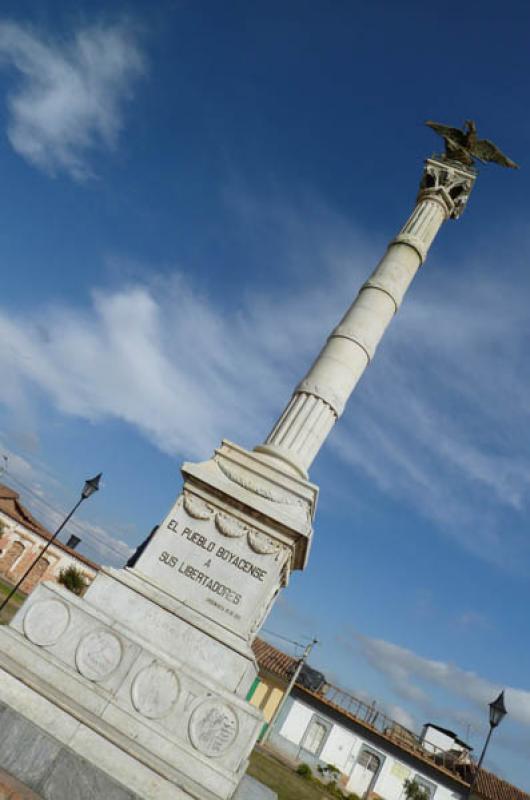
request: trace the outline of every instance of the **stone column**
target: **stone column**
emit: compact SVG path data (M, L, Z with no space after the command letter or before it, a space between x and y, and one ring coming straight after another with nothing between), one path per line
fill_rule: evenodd
M306 477L308 469L343 410L354 388L373 357L384 332L400 306L407 290L420 266L425 260L429 249L443 222L449 218L458 218L466 205L476 174L462 165L436 158L427 159L415 208L400 232L390 244L385 254L338 325L333 331L307 374L297 387L288 405L264 443L256 448L257 452L282 461L293 473Z
M10 724L42 773L46 797L72 797L69 775L78 774L94 799L155 800L232 800L245 771L249 756L263 723L262 714L245 700L257 673L251 642L292 572L306 567L319 488L308 481L306 472L371 358L443 220L461 213L476 175L472 171L443 159L428 159L416 209L325 346L265 444L251 452L225 440L208 461L182 465L183 488L163 520L125 570L102 568L82 599L53 583L40 583L8 626L0 626L0 707L9 706ZM0 748L0 765L21 780L35 781L36 767L25 758L13 759Z

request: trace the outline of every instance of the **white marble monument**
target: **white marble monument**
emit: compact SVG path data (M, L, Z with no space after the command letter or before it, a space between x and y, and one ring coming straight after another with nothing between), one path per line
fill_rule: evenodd
M132 568L102 570L81 600L55 584L40 584L8 625L0 629L0 763L48 800L89 796L106 800L113 798L228 800L237 789L263 721L260 712L245 700L257 672L250 644L292 570L302 570L307 562L318 490L308 479L308 469L361 376L444 220L460 216L475 180L475 170L443 156L427 160L415 209L298 387L267 441L250 452L225 440L208 462L183 465L184 489ZM12 751L14 739L20 748L31 746L35 755L29 774L23 758ZM10 720L12 735L2 738L2 720ZM76 794L72 774L87 792Z

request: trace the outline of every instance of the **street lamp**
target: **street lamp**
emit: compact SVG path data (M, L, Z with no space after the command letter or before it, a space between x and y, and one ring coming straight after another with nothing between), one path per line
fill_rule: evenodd
M504 689L496 699L489 704L489 719L490 729L487 737L478 763L468 790L468 798L470 798L477 781L479 774L493 730L498 726L507 713L504 701Z
M0 605L0 613L19 588L28 575L54 541L58 535L69 521L81 503L95 493L99 488L99 484L102 474L101 472L93 478L86 480L79 500L77 502L38 555L30 565L16 584L8 594Z

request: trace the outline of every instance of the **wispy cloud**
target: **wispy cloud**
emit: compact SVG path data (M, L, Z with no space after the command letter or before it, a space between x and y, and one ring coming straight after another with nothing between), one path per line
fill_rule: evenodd
M376 258L365 238L334 215L318 209L319 226L281 205L281 213L270 214L269 243L277 227L281 241L274 258L298 278L294 287L276 287L240 297L237 311L227 309L218 293L199 293L188 277L176 270L171 278L131 282L111 291L94 291L90 307L36 308L29 317L0 310L0 369L11 378L0 387L0 400L14 409L39 386L60 411L94 421L112 418L128 421L166 453L205 458L222 436L231 437L250 447L263 437L328 332L344 309L346 290L352 296ZM469 257L457 269L466 275L465 292L455 281L455 273L427 265L422 272L331 440L330 451L386 494L433 521L460 546L505 567L521 569L530 554L524 518L529 506L530 460L522 434L528 424L527 386L530 382L530 364L527 359L530 310L525 298L530 290L524 264L512 263L510 288L497 275L495 253L478 268Z
M372 366L369 377L356 396L356 414L347 416L341 431L333 439L333 447L343 460L370 476L380 489L419 511L475 553L514 569L530 543L521 525L529 505L530 463L523 433L528 429L529 413L526 394L530 380L530 366L526 357L530 316L526 300L530 287L522 265L514 264L511 286L506 286L485 261L478 271L470 258L459 266L466 273L465 292L455 284L454 273L422 275ZM513 528L510 535L512 550L505 550L507 524Z
M89 159L93 150L101 146L113 148L122 125L123 102L131 95L134 80L144 71L144 58L130 28L124 24L90 26L78 30L69 42L51 41L40 32L9 21L0 22L0 58L18 72L19 79L8 98L8 138L15 151L33 165L51 174L66 172L76 179L83 179L93 174Z
M39 522L52 531L56 530L65 517L68 510L61 508L61 500L57 498L63 493L61 483L50 470L47 465L33 455L28 459L10 449L0 437L0 481L8 485L20 494L22 502L28 507ZM82 515L71 520L60 538L64 542L72 532L81 538L80 552L96 561L121 567L132 553L132 548L116 535L108 532L103 526L86 520Z
M357 631L350 629L339 637L338 641L342 649L361 657L377 672L387 680L389 689L406 703L408 712L413 711L416 719L422 724L430 719L453 726L463 736L466 730L471 730L482 740L487 728L486 711L488 705L503 687L510 725L503 724L496 736L497 743L513 752L527 755L530 742L530 691L510 686L505 687L450 662L428 659L408 649L384 640L366 636Z

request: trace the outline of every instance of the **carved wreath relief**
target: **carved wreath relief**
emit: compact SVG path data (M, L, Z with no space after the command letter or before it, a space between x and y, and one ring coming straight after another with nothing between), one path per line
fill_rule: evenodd
M97 630L89 633L81 639L76 650L75 657L76 666L83 676L92 681L101 681L110 675L118 666L122 658L123 651L121 642L116 635L104 630Z
M222 512L216 512L209 504L185 491L184 496L184 507L189 516L201 520L208 520L214 517L215 525L218 531L223 535L230 538L239 538L246 536L249 545L253 551L261 555L270 555L276 553L278 557L282 549L281 545L275 542L265 534L247 526L231 516Z
M180 692L179 681L174 671L160 663L153 663L140 671L134 680L131 689L131 696L133 704L137 711L147 718L154 719L159 719L167 715L177 702Z
M208 757L213 758L220 756L227 751L236 739L239 728L237 716L229 706L216 700L207 700L196 709L191 716L189 724L189 736L194 747Z
M59 600L50 599L38 601L32 604L25 615L23 622L23 629L26 636L32 643L41 646L50 646L56 643L66 630L70 619L70 614L67 605Z

